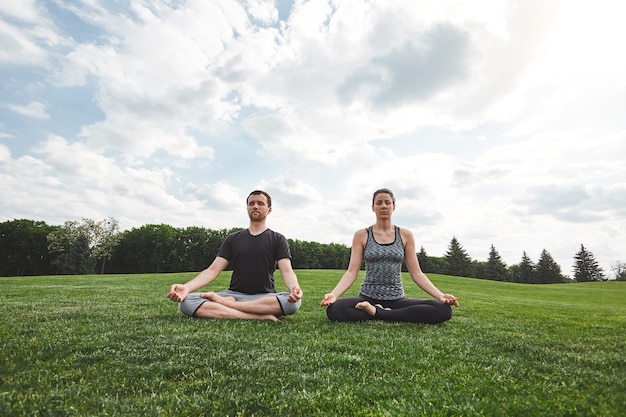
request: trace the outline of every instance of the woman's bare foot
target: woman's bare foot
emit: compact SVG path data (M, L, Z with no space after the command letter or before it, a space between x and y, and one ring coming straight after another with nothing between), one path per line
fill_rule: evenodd
M355 306L356 309L360 309L364 311L369 315L373 317L375 316L376 312L376 307L374 306L370 303L366 301L358 302Z
M391 308L385 308L380 304L376 304L375 307L386 310L391 310Z

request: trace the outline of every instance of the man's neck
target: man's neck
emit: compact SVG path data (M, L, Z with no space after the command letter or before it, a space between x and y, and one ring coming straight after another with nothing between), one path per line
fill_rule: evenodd
M255 236L260 234L264 232L267 228L266 224L263 220L262 222L250 222L249 228L248 229L251 235Z

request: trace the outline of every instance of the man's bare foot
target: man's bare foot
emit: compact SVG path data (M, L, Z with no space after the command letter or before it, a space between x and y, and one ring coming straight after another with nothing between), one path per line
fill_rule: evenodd
M267 315L265 316L261 316L261 320L269 320L275 322L280 322L280 319L277 317L273 315Z
M200 296L202 298L208 299L211 301L221 303L224 301L235 301L235 298L231 296L225 297L223 297L214 292L208 292L204 293L201 293Z
M374 306L370 303L366 301L358 302L355 306L356 309L360 309L364 311L369 315L373 317L375 316L376 312L376 307Z

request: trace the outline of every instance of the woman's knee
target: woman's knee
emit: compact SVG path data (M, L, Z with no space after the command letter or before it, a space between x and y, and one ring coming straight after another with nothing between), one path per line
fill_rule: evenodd
M329 320L332 321L339 321L338 309L337 309L335 304L330 304L326 309L326 314Z
M362 312L353 308L347 309L344 302L337 302L332 304L326 308L326 313L329 320L335 322L351 322L358 321L349 313L352 313L352 310Z
M441 304L442 304L439 308L440 313L441 317L441 322L447 321L451 319L452 315L452 309L450 305L442 302Z

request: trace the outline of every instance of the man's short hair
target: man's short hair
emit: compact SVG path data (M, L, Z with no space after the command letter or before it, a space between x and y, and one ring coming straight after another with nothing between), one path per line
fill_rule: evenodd
M267 192L260 190L255 190L251 192L246 199L246 203L248 203L250 196L255 195L263 195L266 197L267 201L268 207L271 207L272 205L272 200L270 196Z

